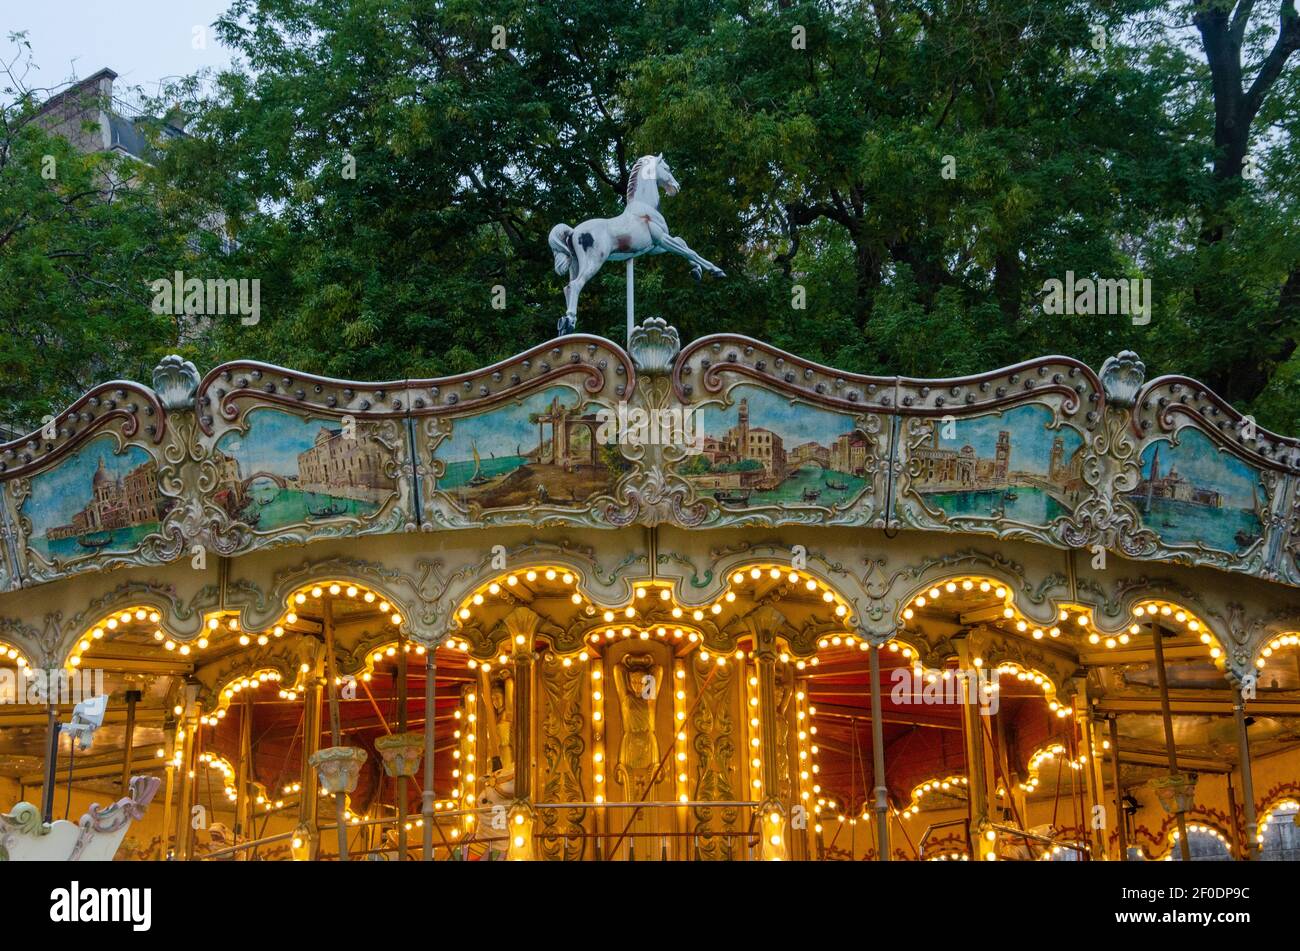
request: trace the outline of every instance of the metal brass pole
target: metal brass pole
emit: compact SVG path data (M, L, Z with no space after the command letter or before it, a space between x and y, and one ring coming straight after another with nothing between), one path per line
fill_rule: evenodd
M53 687L54 675L52 671L42 671L49 685L48 702L48 730L47 755L43 789L42 810L44 822L48 824L53 821L53 810L60 728Z
M165 787L165 794L163 802L163 818L158 857L159 862L166 860L170 841L172 826L171 818L172 802L175 789L175 769L174 764L176 724L170 713L164 721Z
M192 810L192 794L194 787L194 745L197 724L195 718L190 716L189 709L191 705L187 702L180 728L183 732L182 741L182 753L179 767L180 773L180 783L176 822L176 839L175 852L178 860L184 861L189 859Z
M871 716L873 767L878 849L878 861L890 860L889 845L888 792L884 749L880 676L879 646L873 643L869 651L871 688Z
M1108 717L1115 802L1115 813L1117 824L1120 857L1120 861L1128 861L1128 850L1127 831L1123 808L1120 777L1119 740L1117 721L1115 714Z
M307 832L310 838L308 853L310 860L318 859L320 842L318 815L319 784L310 760L311 756L318 751L321 732L320 722L322 705L322 692L318 665L308 672L304 695L302 730L301 790L299 806L299 823Z
M969 820L968 833L973 859L983 860L984 856L994 852L994 843L990 843L983 835L989 819L988 790L982 725L979 720L981 714L979 705L970 703L968 699L961 704L969 793ZM959 676L968 676L964 673L976 670L968 641L964 636L956 640L959 663Z
M1239 766L1241 774L1247 849L1244 858L1248 860L1257 860L1259 856L1258 832L1254 798L1254 788L1245 710L1245 699L1238 690L1234 709L1239 741Z
M249 799L248 790L251 767L251 724L253 709L253 692L247 689L243 694L240 728L240 752L238 768L236 794L236 823L235 832L236 838L252 839L249 827ZM243 852L242 858L249 858L248 852ZM305 787L301 795L307 796Z
M136 714L136 706L142 695L141 691L135 690L127 690L125 696L127 711L124 744L124 759L121 783L123 794L128 794L130 782L130 776L133 765L134 741Z
M1085 787L1090 807L1101 806L1104 794L1098 769L1095 734L1086 696L1084 696L1085 710L1081 711L1080 721L1085 751ZM1103 828L1095 823L1091 807L1088 811L1088 825L1092 831L1092 860L1105 860L1105 840Z
M1163 635L1158 625L1153 625L1153 642L1161 705L1165 741L1171 777L1179 774L1176 749L1173 732L1167 680L1162 643ZM1190 861L1190 844L1188 838L1185 814L1182 809L1177 809L1175 814L1179 832L1180 853L1183 861Z
M331 734L332 746L337 747L341 745L341 734L337 664L334 645L332 598L323 598L323 629L326 643ZM345 794L341 792L335 794L336 821L339 853L339 861L347 861L348 857Z
M434 786L435 709L436 685L436 669L435 648L430 648L426 655L425 687L424 692L424 781L422 795L423 841L424 860L429 861L433 860Z
M397 729L398 733L405 733L408 725L407 709L408 695L408 668L407 643L405 637L399 634L398 643L398 672L397 676L398 722ZM396 779L397 811L398 861L405 861L407 853L406 819L407 801L407 779L403 774Z
M629 345L635 321L634 306L634 258L628 258L626 262L626 306L627 328L627 341Z

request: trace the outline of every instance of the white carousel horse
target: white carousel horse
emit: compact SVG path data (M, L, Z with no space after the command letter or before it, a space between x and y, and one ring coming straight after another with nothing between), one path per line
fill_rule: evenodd
M698 280L704 270L717 277L726 277L725 272L690 248L684 240L671 234L659 207L659 184L668 196L676 195L680 187L661 154L643 156L637 160L629 174L626 208L615 218L594 218L581 222L575 229L561 222L549 234L549 245L553 252L556 273L571 278L565 289L566 314L558 323L560 336L575 330L579 293L607 260L625 260L648 254L675 253L691 262L693 276Z

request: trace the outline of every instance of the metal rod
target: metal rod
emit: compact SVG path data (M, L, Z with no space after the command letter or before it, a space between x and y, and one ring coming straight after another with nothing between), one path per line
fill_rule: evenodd
M422 795L423 839L424 861L433 861L433 821L435 796L434 782L435 724L434 706L436 695L436 668L435 649L430 648L426 654L426 664L424 702L424 781Z
M626 308L627 330L627 342L629 346L635 322L634 297L634 259L629 257L626 261Z
M1178 775L1177 755L1173 732L1167 678L1164 659L1162 640L1163 636L1159 625L1153 625L1153 644L1160 697L1165 742L1171 777ZM1180 853L1183 861L1190 861L1190 848L1184 811L1178 808L1175 813L1179 834Z
M1245 698L1239 692L1237 702L1233 705L1239 740L1239 766L1241 771L1244 812L1246 847L1245 860L1257 860L1259 856L1258 830L1254 799L1254 787L1245 710Z
M341 746L340 717L339 713L337 664L334 647L332 597L323 600L323 627L325 638L327 655L329 699L332 745L336 747ZM345 796L340 792L335 794L336 819L338 828L339 861L348 861Z
M409 668L407 652L407 642L404 635L399 633L398 642L398 671L397 675L398 699L398 733L405 733L407 729L408 679ZM403 862L407 856L407 841L405 823L407 805L407 779L405 775L398 775L396 783L397 812L398 860Z
M42 811L44 822L48 824L53 821L53 809L60 729L58 721L58 713L53 697L53 690L50 689L48 711L48 746L43 790ZM51 672L45 671L46 675L52 680Z
M1112 764L1118 837L1120 856L1120 861L1128 861L1128 851L1127 830L1122 801L1122 790L1120 780L1119 738L1118 732L1117 719L1115 715L1108 716Z
M124 741L125 751L121 783L123 793L126 794L129 789L130 776L133 764L135 726L136 722L136 706L143 694L137 690L127 690L125 698L127 707L127 716Z
M871 718L873 767L878 850L878 861L889 861L888 790L887 786L881 699L879 646L873 643L870 648Z

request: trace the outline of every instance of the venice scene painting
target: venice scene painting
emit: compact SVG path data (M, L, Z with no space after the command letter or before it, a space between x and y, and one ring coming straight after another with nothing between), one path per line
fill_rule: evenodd
M1053 414L1046 406L1025 405L1001 413L966 419L936 420L928 437L910 452L911 487L927 504L951 517L978 517L1004 519L1045 527L1073 510L1086 487L1081 477L1083 439L1072 427L1052 427Z
M128 445L119 453L111 436L94 440L57 467L32 478L30 494L22 509L33 525L30 545L47 561L66 561L103 552L127 552L135 550L147 535L154 533L174 500L164 497L158 488L156 463L143 448Z
M817 409L755 386L738 386L731 393L730 406L709 405L693 411L700 434L693 454L676 466L676 471L692 484L700 496L711 497L728 509L771 503L784 503L841 506L856 498L869 484L870 440L857 429L851 416Z
M344 425L341 421L301 417L271 409L259 409L249 414L246 433L231 432L217 441L214 454L219 470L214 498L232 517L261 532L293 524L318 522L341 517L367 517L376 514L397 491L396 460L365 423Z
M451 435L436 446L432 457L444 465L436 489L452 498L462 508L505 508L538 504L576 508L595 495L610 492L628 467L616 445L601 443L601 430L609 416L594 405L581 400L572 389L557 386L479 415L454 420Z
M1141 479L1127 497L1137 509L1145 528L1157 533L1165 545L1201 545L1224 552L1241 553L1262 537L1266 497L1257 472L1233 455L1217 449L1204 434L1191 428L1180 431L1177 444L1165 439L1148 444L1142 455Z

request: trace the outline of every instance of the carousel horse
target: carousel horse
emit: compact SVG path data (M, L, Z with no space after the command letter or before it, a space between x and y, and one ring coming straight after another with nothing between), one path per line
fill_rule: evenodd
M678 193L680 187L661 154L643 156L636 161L629 174L624 212L616 217L587 219L574 228L561 222L550 231L548 242L553 253L556 273L570 276L565 291L566 313L559 321L557 331L561 335L573 332L576 326L578 297L583 287L594 277L606 260L626 260L648 254L674 253L691 261L693 275L698 281L704 271L721 278L726 276L724 271L698 254L682 239L671 234L659 207L659 185L669 197Z

